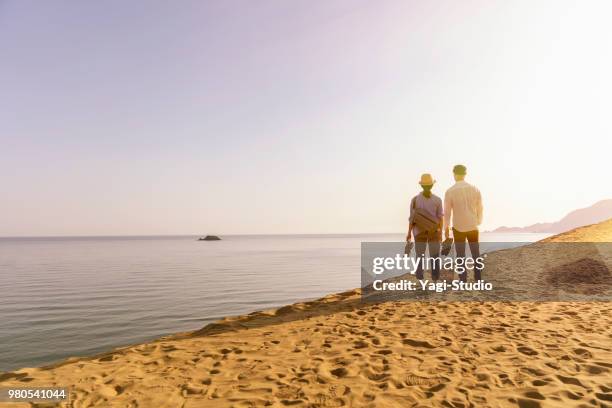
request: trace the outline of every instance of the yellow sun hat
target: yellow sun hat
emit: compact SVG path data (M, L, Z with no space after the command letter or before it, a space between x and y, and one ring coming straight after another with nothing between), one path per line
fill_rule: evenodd
M420 185L432 185L436 182L433 178L431 174L427 173L425 173L421 175L421 178L419 182Z

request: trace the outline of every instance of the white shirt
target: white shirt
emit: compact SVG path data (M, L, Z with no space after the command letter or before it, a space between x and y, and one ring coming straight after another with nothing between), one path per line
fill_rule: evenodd
M459 181L446 191L444 202L444 218L445 226L450 226L450 220L452 214L452 227L461 232L465 232L477 230L482 221L483 206L480 191L474 186L464 181Z

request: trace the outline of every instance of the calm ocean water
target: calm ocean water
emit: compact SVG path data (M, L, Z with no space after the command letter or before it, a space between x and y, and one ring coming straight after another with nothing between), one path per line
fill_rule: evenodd
M197 242L193 236L171 237L20 238L0 238L0 281L3 287L0 302L0 371L47 364L67 357L89 355L124 345L145 341L174 332L194 330L224 316L239 314L286 304L356 287L360 285L360 245L362 241L402 241L403 234L354 235L227 236L220 242ZM547 234L483 234L483 240L494 242L527 242L543 238Z

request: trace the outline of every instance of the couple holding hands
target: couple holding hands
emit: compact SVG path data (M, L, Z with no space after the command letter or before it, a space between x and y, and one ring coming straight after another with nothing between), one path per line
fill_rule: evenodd
M422 174L419 184L423 190L411 200L409 225L407 238L407 254L413 237L417 256L423 256L428 247L430 258L439 257L443 231L444 239L442 253L447 256L454 240L455 248L457 257L465 258L465 243L468 242L472 258L476 259L480 256L478 227L481 223L483 210L481 194L477 188L465 181L467 170L466 166L460 164L453 166L453 172L455 184L446 191L443 204L441 199L431 192L435 181L430 173ZM432 280L439 280L440 268L440 263L435 261L432 270ZM423 279L423 268L421 262L416 271L416 279ZM475 266L474 273L475 282L481 279L481 268ZM467 271L460 274L461 281L467 282ZM452 220L452 239L450 234L451 218Z

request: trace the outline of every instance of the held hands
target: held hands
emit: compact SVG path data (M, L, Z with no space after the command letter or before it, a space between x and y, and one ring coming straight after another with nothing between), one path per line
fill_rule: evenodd
M444 229L444 239L446 239L450 238L450 231L448 227Z

